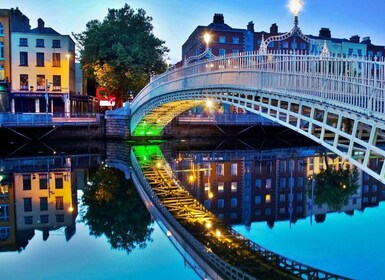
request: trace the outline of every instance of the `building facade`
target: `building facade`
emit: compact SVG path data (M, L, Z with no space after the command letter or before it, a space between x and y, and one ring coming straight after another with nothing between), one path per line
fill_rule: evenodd
M10 98L11 108L11 112L30 112L39 113L43 112L62 113L70 111L70 96L75 94L75 44L69 35L61 35L51 28L45 27L43 19L38 19L38 27L25 32L12 32L11 37L11 52L12 68L11 93Z

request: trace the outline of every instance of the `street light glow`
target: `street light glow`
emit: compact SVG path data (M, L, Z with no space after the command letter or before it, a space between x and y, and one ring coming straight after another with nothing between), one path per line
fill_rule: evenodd
M211 40L211 35L209 33L205 33L204 36L204 40L207 46L208 44L209 46L210 38Z
M213 106L213 102L211 100L207 100L206 105L209 109L210 108Z
M291 0L289 4L289 7L294 16L298 16L302 9L303 3L301 0Z

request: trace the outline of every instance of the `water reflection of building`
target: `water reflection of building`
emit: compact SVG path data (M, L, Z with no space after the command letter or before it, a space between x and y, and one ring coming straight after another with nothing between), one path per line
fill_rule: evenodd
M11 251L24 249L35 234L35 230L42 231L44 240L48 239L50 230L59 230L68 242L76 232L76 224L75 220L78 213L78 206L77 191L78 187L82 188L88 179L87 168L99 166L101 160L100 155L88 155L64 156L53 156L31 157L7 159L0 161L0 167L4 174L8 174L7 179L3 179L1 183L3 196L0 200L0 251Z
M326 167L326 163L331 168L341 168L352 167L347 161L330 153L322 147L303 148L256 151L239 150L235 151L182 151L178 152L172 164L178 179L184 183L198 200L214 213L229 223L249 223L255 221L267 221L269 226L273 226L274 221L286 220L295 221L315 214L317 222L322 222L328 212L337 211L323 204L312 205L311 192L306 190L307 184L311 190L309 178ZM353 215L354 210L361 210L368 206L378 205L378 201L385 200L385 190L384 186L366 174L360 173L359 179L362 184L357 190L345 203L339 210ZM376 165L375 160L371 160L371 164Z

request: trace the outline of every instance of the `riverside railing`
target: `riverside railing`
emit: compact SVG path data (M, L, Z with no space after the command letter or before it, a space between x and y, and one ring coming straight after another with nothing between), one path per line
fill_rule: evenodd
M235 92L239 89L246 89L258 91L268 91L300 98L304 98L321 102L385 120L385 107L384 103L385 91L385 65L384 58L370 57L343 57L311 55L300 53L278 52L266 54L261 54L257 52L245 52L238 55L229 55L201 61L168 71L152 80L132 101L131 108L133 114L143 104L155 97L173 92L197 89L208 89L233 88Z

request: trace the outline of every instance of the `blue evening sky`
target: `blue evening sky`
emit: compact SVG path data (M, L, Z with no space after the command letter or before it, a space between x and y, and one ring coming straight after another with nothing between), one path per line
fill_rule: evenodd
M0 0L0 8L13 8L17 7L29 18L32 28L37 27L37 20L40 16L45 22L47 27L51 27L62 34L78 33L85 30L85 24L89 21L95 19L101 20L106 16L108 8L121 8L126 3L135 9L142 8L153 18L154 33L159 38L166 41L166 46L170 48L170 57L173 64L181 59L181 47L188 37L198 25L207 25L211 23L214 13L224 13L225 23L234 28L245 28L249 20L254 22L256 31L268 31L272 23L277 23L280 32L289 31L293 23L293 16L289 13L288 4L289 0L207 0L203 1L191 0L104 0ZM299 25L305 34L317 35L321 27L330 27L333 37L349 39L353 35L358 35L362 38L370 35L373 44L380 45L385 45L385 18L383 14L385 6L385 0L303 0L304 7L299 19Z

